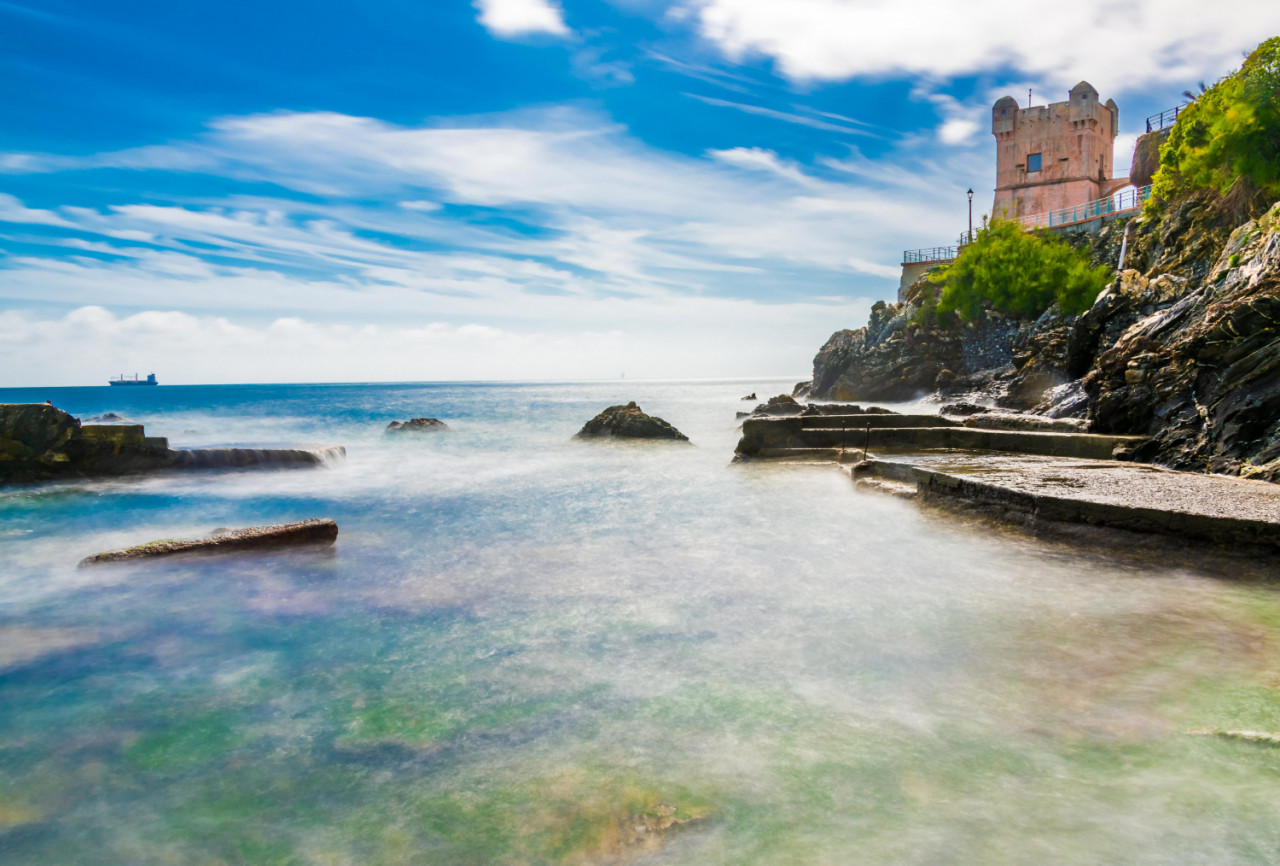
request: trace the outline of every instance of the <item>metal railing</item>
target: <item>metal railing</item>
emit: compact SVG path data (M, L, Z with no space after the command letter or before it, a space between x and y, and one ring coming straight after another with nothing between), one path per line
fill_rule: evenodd
M1141 207L1150 196L1151 185L1140 188L1128 189L1108 197L1072 207L1020 217L1019 221L1027 228L1054 227L1091 220L1100 217L1119 213Z
M1184 104L1149 117L1146 120L1146 132L1149 133L1167 128L1173 126L1176 121L1179 114L1189 103Z
M955 260L959 254L959 248L954 246L946 246L904 251L903 256L903 264L922 263L947 263Z

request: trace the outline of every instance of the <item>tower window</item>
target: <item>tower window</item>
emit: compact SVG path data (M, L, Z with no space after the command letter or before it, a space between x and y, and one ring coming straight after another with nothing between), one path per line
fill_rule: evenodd
M1042 165L1042 153L1036 153L1034 154L1029 154L1027 160L1027 172L1037 172L1041 171Z

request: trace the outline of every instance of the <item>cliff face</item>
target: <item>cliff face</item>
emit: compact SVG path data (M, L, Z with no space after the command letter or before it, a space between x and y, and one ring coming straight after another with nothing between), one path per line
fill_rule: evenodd
M1280 202L1260 219L1233 228L1211 199L1192 198L1171 207L1161 220L1138 220L1131 228L1125 269L1082 316L1064 316L1053 307L1033 322L989 316L970 325L941 330L917 323L917 312L934 288L924 279L909 288L903 305L877 304L867 328L836 332L814 360L813 396L818 399L910 399L937 391L940 396L974 393L1000 405L1060 417L1083 417L1096 432L1151 436L1134 457L1173 466L1280 481ZM1116 264L1125 224L1116 222L1096 236L1068 235L1068 240L1088 249L1094 262Z
M1162 276L1153 279L1128 271L1120 279L1128 295L1157 302L1158 308L1136 319L1102 350L1083 379L1094 428L1100 432L1137 432L1152 436L1152 441L1136 455L1172 466L1280 481L1280 203L1266 215L1236 228L1203 279Z

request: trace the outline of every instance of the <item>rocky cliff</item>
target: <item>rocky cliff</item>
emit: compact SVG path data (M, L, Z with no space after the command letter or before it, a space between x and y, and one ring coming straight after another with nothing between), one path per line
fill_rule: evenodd
M864 329L837 331L814 358L813 398L829 400L904 400L929 395L969 395L984 402L1057 417L1082 418L1096 432L1150 436L1132 456L1176 467L1280 480L1280 202L1261 218L1237 225L1211 196L1191 197L1168 207L1162 216L1110 223L1097 234L1063 233L1068 241L1088 251L1093 262L1117 264L1125 231L1129 234L1124 269L1084 314L1068 317L1053 307L1033 321L989 314L969 324L939 327L919 311L929 303L936 288L924 279L909 288L901 305L876 304Z

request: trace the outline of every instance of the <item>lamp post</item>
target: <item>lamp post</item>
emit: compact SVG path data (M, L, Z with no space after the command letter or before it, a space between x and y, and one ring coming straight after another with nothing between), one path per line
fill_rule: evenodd
M969 207L968 240L971 244L973 240L973 229L972 204L974 192L972 188L969 188L967 192Z

